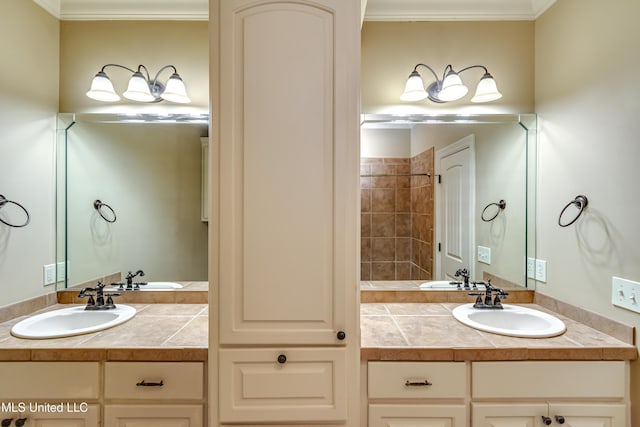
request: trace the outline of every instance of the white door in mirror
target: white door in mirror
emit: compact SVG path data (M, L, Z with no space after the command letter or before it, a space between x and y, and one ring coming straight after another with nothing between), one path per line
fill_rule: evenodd
M127 305L117 305L115 309L103 310L84 310L85 306L75 306L47 312L26 318L12 327L11 334L19 338L36 339L58 338L79 335L107 329L123 323L132 318L136 313L136 309Z
M453 309L452 314L457 320L466 325L479 330L492 333L516 337L541 338L551 337L559 335L566 331L566 327L563 321L552 315L541 311L521 306L503 304L503 309L475 309L472 304L464 304Z

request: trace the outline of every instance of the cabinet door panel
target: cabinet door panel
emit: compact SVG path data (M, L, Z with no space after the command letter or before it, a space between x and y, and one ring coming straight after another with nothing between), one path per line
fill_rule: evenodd
M271 349L258 349L242 350L220 350L220 421L225 422L312 422L338 421L346 419L346 405L347 395L344 380L346 376L346 349L289 349L282 351ZM279 355L287 358L278 361Z
M106 405L104 412L104 427L203 427L203 410L201 405Z
M220 300L227 302L220 307L220 341L224 344L306 344L339 345L345 342L336 339L336 332L346 327L345 293L356 285L358 152L357 81L357 31L358 3L352 1L326 0L321 3L237 0L222 2L220 16L220 105L224 107L220 112ZM347 331L347 340L356 336L355 331Z
M20 402L26 405L27 412L17 413L0 413L0 419L14 419L27 418L25 426L30 427L99 427L100 424L99 419L100 413L98 405L89 405L77 403L62 403L61 412L53 412L53 410L39 409L34 405L32 411L30 404L37 405L37 402ZM54 405L61 405L57 403Z
M502 404L480 403L473 403L471 410L473 427L542 427L542 416L548 416L548 405L545 403L538 403Z
M553 420L557 416L561 416L565 419L564 426L569 427L623 427L627 424L625 423L626 415L626 406L622 404L600 404L596 403L584 404L554 404L549 405L549 415Z
M466 407L462 404L457 405L435 404L406 405L394 404L371 404L369 407L369 427L464 427L467 425L466 420Z

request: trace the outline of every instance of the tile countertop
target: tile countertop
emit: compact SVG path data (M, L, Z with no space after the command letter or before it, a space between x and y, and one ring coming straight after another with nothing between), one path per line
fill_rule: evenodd
M610 360L632 360L637 358L636 347L563 316L558 315L567 325L568 331L557 337L542 339L513 338L483 332L464 326L451 316L450 311L458 303L363 303L361 307L361 360ZM0 360L34 360L38 361L79 360L207 361L208 348L208 308L206 304L130 304L138 310L137 315L126 323L100 332L65 338L38 340L19 339L10 334L11 327L25 317L17 318L0 324ZM66 306L57 304L46 310L56 309ZM537 309L549 311L534 304Z
M635 360L638 356L637 348L633 345L620 340L583 324L534 304L521 304L553 314L565 322L568 330L560 336L548 338L516 338L484 332L463 325L451 316L451 310L460 303L406 303L365 303L361 305L361 360L452 360L457 361L502 360Z

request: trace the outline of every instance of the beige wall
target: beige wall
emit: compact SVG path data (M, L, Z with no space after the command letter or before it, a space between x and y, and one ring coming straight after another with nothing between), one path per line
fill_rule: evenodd
M636 343L640 324L640 315L611 305L611 281L613 275L640 282L640 203L638 199L638 162L640 158L640 125L639 80L640 58L637 42L640 38L640 2L633 0L561 0L550 8L536 23L536 107L540 120L538 243L537 257L548 261L547 284L537 284L537 291L636 326ZM579 193L589 197L589 205L583 217L573 226L561 229L557 224L559 211ZM640 424L640 367L637 361L632 363L633 426Z
M58 104L58 58L59 22L33 2L22 0L1 0L0 5L0 53L2 60L0 71L0 194L25 206L31 214L31 223L23 228L9 228L0 222L0 306L44 293L42 265L54 263L54 226L53 159L55 135L55 120ZM8 206L0 210L3 219L18 222L23 220L19 213Z
M498 22L365 22L362 31L362 68L361 72L362 92L362 113L439 112L495 113L500 112L532 112L534 105L533 99L534 23L526 21L511 22L502 21ZM482 74L482 69L469 70L461 74L471 93L461 100L445 104L435 104L429 101L406 103L399 100L408 76L417 63L426 63L440 75L448 63L458 69L471 65L484 64L496 79L499 89L505 95L500 100L485 104L474 104L469 101ZM430 73L422 67L420 71L426 84Z
M209 98L208 69L208 22L198 21L62 21L60 33L60 112L109 112L115 109L122 113L123 108L150 111L191 112L208 113ZM157 104L138 103L124 99L116 103L103 103L92 100L85 96L94 75L107 63L116 63L135 69L140 64L144 64L153 76L164 65L173 64L184 81L192 103L183 105L164 101ZM114 84L116 91L120 94L125 91L131 73L123 69L108 68L106 72ZM165 70L159 79L165 82L170 75L170 70Z

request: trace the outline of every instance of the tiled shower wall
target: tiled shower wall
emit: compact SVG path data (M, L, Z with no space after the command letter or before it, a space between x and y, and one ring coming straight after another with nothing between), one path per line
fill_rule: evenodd
M361 280L413 280L430 279L432 271L432 258L433 214L433 187L429 177L394 176L415 173L430 173L433 177L433 148L412 158L361 158L361 175L393 175L391 176L361 177Z

